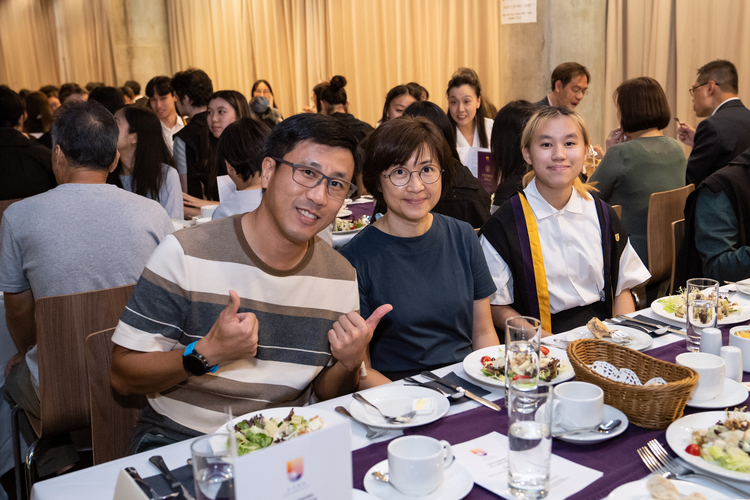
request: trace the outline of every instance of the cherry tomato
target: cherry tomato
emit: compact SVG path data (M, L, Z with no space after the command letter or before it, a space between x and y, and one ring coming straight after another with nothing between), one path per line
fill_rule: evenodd
M521 379L529 379L532 377L525 375L519 375L521 374L513 376L512 380L515 381Z
M549 348L548 348L544 346L540 346L540 349L543 355L548 355L550 351Z
M480 361L484 365L493 361L493 360L494 359L489 356L483 356Z
M691 444L686 447L685 451L689 454L695 456L701 456L701 451L699 446L695 444Z

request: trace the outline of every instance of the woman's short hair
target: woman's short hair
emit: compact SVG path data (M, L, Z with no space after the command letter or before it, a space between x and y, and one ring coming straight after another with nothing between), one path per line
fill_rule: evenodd
M412 96L416 101L420 101L422 96L422 92L416 88L405 85L399 85L391 89L390 89L386 96L381 119L381 123L388 121L388 112L391 101L396 98L408 94Z
M243 94L239 92L231 90L222 90L213 93L208 100L208 103L214 99L221 98L231 105L236 114L236 119L245 118L251 118L248 102Z
M446 192L456 174L456 165L444 136L432 122L422 117L403 116L397 119L388 121L380 125L368 138L363 167L363 175L362 179L364 186L373 196L377 201L385 202L381 187L383 180L382 173L393 165L402 165L408 162L416 151L420 157L425 154L425 145L433 160L439 165L442 172L441 177L442 193Z
M232 123L226 127L219 138L218 147L219 160L222 162L226 161L245 182L255 174L261 171L265 142L271 131L268 126L252 118L243 118Z
M253 96L254 98L254 94L259 84L261 83L265 84L268 88L273 98L273 103L272 107L278 109L277 103L277 99L269 82L263 79L258 79L260 80L255 81L251 89L251 100Z
M454 75L447 85L446 96L448 96L451 89L465 85L469 85L475 92L477 98L482 99L481 85L478 79L469 72L462 72ZM475 119L475 125L479 133L480 143L480 147L487 148L489 144L484 118L485 118L485 107L480 105L476 112ZM447 114L452 127L453 127L454 141L456 140L455 131L457 124L449 112Z
M623 132L632 133L653 128L661 130L669 125L671 113L666 95L660 84L655 79L648 77L638 77L624 82L618 86L614 93L613 97L620 110L621 118L620 122Z
M347 84L346 78L340 75L336 75L331 80L329 84L321 93L321 100L331 105L346 105L347 101L347 95L344 88Z
M491 137L491 156L495 168L494 179L495 183L507 178L517 172L525 173L527 168L521 151L521 137L525 126L531 116L536 112L537 108L534 104L524 100L518 100L510 102L500 109L496 116Z

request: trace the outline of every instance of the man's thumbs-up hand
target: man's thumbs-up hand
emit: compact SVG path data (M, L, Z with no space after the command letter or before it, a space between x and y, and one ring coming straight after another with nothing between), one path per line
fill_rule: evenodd
M252 358L256 356L258 343L258 322L254 313L239 313L240 299L236 291L230 290L228 303L217 319L208 334L196 344L195 349L206 358L209 365L215 365L224 362Z
M376 309L366 321L358 313L353 311L340 317L334 324L328 335L332 354L349 372L357 370L365 359L366 351L374 331L382 317L393 309L392 305L384 304Z

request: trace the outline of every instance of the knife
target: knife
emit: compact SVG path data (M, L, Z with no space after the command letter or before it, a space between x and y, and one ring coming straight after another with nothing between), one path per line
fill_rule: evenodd
M182 483L173 475L160 455L156 455L149 458L149 462L151 462L168 482L173 491L181 490L181 495L188 500L195 500Z
M437 382L455 391L464 391L465 396L478 402L494 410L499 411L501 410L500 406L488 400L476 395L465 389L458 386L453 385L443 380L443 379L428 371L425 371L420 374L424 377L428 378Z
M616 318L626 321L630 321L636 323L656 329L666 326L647 322L627 316L623 315L617 315ZM687 335L685 331L678 330L674 328L668 327L667 332L684 336Z

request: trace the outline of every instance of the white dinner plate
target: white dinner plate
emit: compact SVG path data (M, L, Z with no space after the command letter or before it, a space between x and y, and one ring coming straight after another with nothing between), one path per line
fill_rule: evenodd
M718 321L718 325L729 325L744 322L750 319L750 306L744 305L738 303L739 311L735 312L728 316ZM658 301L668 298L667 297L663 297L652 302L651 308L654 313L663 318L682 325L686 325L686 318L679 318L673 313L668 312L664 310L664 305ZM728 295L724 292L721 292L720 295Z
M640 480L624 484L613 490L605 500L653 500L645 485L650 476ZM692 493L701 493L707 498L713 500L725 500L731 498L708 487L687 481L677 480L669 480L677 489L681 497L686 496Z
M485 356L496 358L500 356L504 356L504 345L487 347L473 352L464 358L463 363L464 370L469 377L483 384L505 388L505 381L487 377L482 371L482 367L481 358ZM560 360L560 366L557 377L550 382L554 385L574 378L575 374L568 358L566 351L554 347L544 346L550 348L550 356L554 356Z
M611 420L621 420L621 424L613 431L607 434L603 434L598 432L588 432L556 438L562 441L573 443L586 444L592 444L602 442L613 438L625 432L629 425L629 419L621 410L605 404L603 408L603 422L607 422ZM552 430L553 438L555 433L559 433L567 431L562 426L554 425Z
M653 340L651 336L643 331L633 328L627 326L607 324L607 327L611 329L616 329L633 337L636 340L624 346L626 347L640 351L642 351L648 348L653 344ZM593 339L595 338L588 328L584 326L566 334L565 340L569 342L580 339ZM610 339L604 338L605 341L611 341Z
M448 412L450 406L448 399L433 389L416 386L392 386L372 389L360 392L362 396L380 409L385 414L391 416L398 416L411 412L413 401L420 398L433 398L435 405L433 412L429 414L417 414L407 423L400 424L387 422L375 409L356 400L352 400L349 406L349 411L355 419L367 425L381 428L398 429L421 426L438 420Z
M356 489L352 489L352 500L372 500L377 499L377 497L371 494L361 490Z
M693 414L681 418L672 423L668 428L666 432L666 441L675 454L696 468L717 475L737 480L750 482L750 473L731 471L709 462L698 456L694 456L687 453L685 449L690 443L690 438L693 431L701 429L705 429L721 420L725 420L726 416L726 411L712 411Z
M376 471L388 472L389 468L388 460L386 459L369 469L364 478L364 486L367 492L378 498L385 500L459 500L467 496L472 490L474 483L470 474L462 465L455 461L446 469L443 483L437 490L425 496L416 497L403 494L390 484L377 481L371 474Z
M736 286L736 290L740 293L744 295L750 296L750 279L748 279L737 282Z
M286 407L270 408L246 414L235 418L231 421L223 425L214 432L226 432L240 422L244 420L248 420L261 413L265 418L285 419L288 416L291 410L294 410L294 414L301 416L308 420L318 415L327 424L344 420L345 418L335 413L308 406L309 407Z
M713 399L696 402L691 399L687 400L687 406L704 409L725 409L734 407L746 401L748 397L748 389L744 385L729 378L725 378L723 391L720 395Z
M349 210L344 204L337 214L337 218L343 218L352 215L353 211Z
M361 227L350 230L340 231L333 231L333 235L341 235L357 233L363 230L365 226Z

